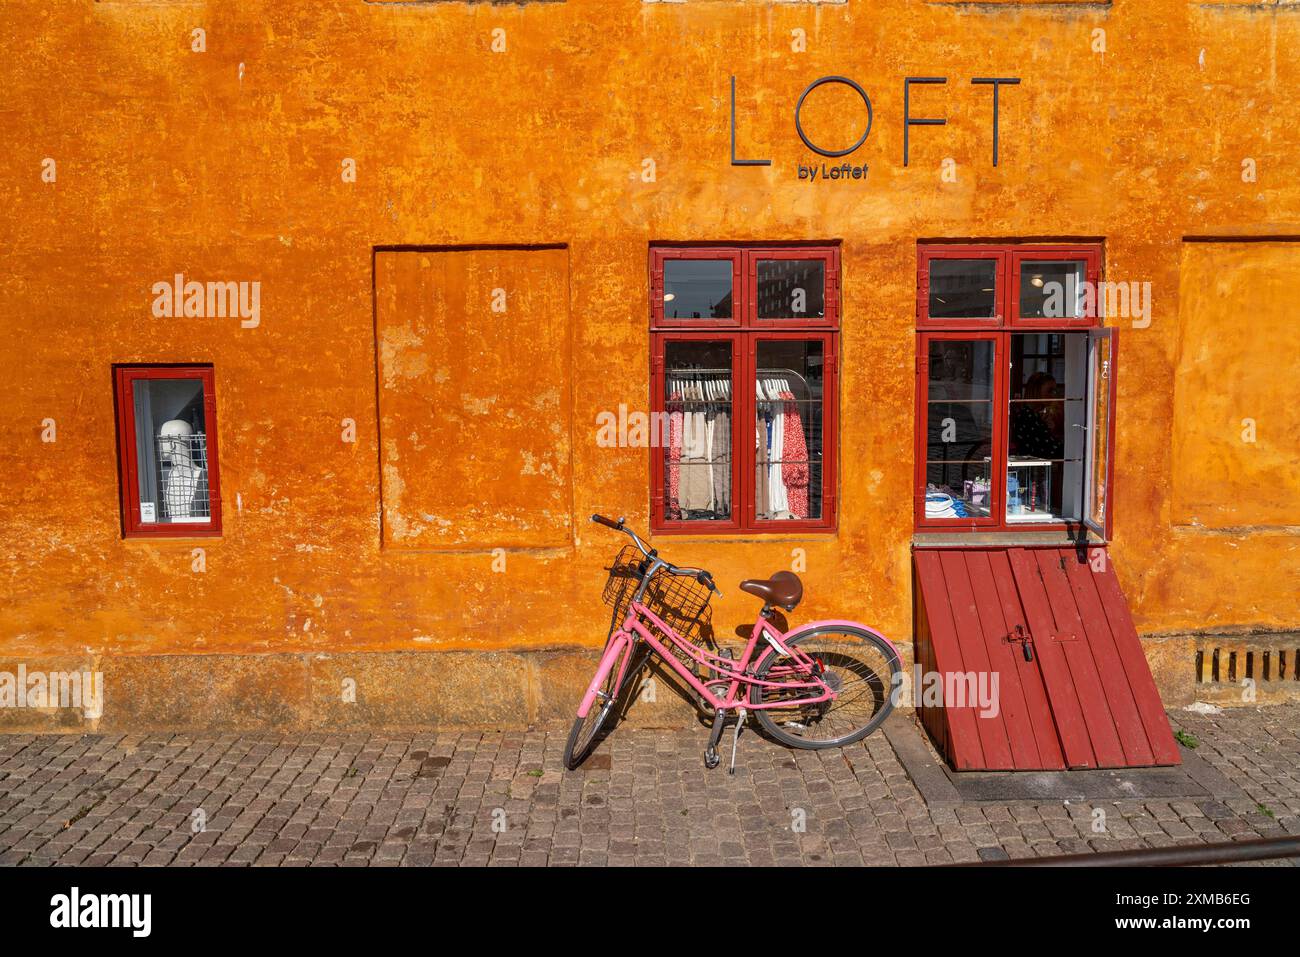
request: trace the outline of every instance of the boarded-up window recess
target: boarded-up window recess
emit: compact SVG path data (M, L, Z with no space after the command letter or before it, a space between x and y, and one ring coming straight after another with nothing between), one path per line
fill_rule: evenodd
M922 700L920 718L941 751L957 770L1047 770L1130 767L1179 764L1179 753L1112 563L1081 560L1074 548L917 549L914 555L918 597L916 647L918 660L926 674L938 673L947 687L956 675L989 675L986 685L997 688L996 708L953 701L934 707Z
M1224 335L1222 330L1249 315L1252 330L1287 328L1294 320L1290 293L1300 281L1300 242L1288 240L1183 242L1180 267L1176 339L1180 346L1174 376L1171 475L1172 520L1176 526L1223 530L1296 527L1300 480L1294 436L1300 431L1300 403L1279 400L1274 389L1279 371L1300 368L1300 337L1293 335ZM1213 480L1206 479L1206 463L1215 463Z
M1246 679L1263 684L1300 683L1300 644L1292 637L1280 635L1271 638L1254 638L1247 640L1216 639L1202 642L1195 652L1195 680L1197 684L1236 684Z
M467 551L563 548L571 543L571 347L567 249L561 247L479 248L378 250L375 255L375 306L383 547Z

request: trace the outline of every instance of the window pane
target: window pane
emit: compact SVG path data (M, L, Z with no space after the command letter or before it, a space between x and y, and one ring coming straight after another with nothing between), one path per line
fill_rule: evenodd
M732 513L732 355L730 342L671 341L665 342L665 403L667 436L658 438L665 449L664 514L665 520L728 520Z
M201 379L136 379L133 384L133 408L138 476L138 489L141 522L147 524L210 522L207 445L203 384Z
M757 264L757 314L759 319L808 318L824 318L825 292L825 262L820 259L809 260L759 260Z
M1085 265L1084 261L1031 261L1021 263L1019 304L1021 318L1080 318L1084 316Z
M664 261L664 317L671 319L731 318L733 314L732 288L733 264L731 260L697 260L669 259Z
M926 519L985 517L990 514L993 419L994 344L991 340L931 340L928 351L926 501Z
M755 497L756 517L761 520L822 519L823 513L824 346L822 341L758 341L756 350Z
M996 316L996 284L997 261L992 259L934 259L929 262L929 316L934 319L947 318L991 318Z
M1086 333L1012 334L1011 347L1006 505L1008 522L1079 520L1082 513L1083 467L1086 432Z

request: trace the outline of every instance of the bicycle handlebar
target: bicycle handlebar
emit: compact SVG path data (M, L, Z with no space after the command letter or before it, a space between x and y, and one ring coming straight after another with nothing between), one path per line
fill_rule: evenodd
M592 514L591 521L627 535L631 538L645 557L656 561L671 574L686 577L692 577L721 598L723 593L717 587L711 574L707 570L677 566L658 557L657 553L647 547L643 540L633 531L625 525L625 518L621 517L615 521L599 514Z

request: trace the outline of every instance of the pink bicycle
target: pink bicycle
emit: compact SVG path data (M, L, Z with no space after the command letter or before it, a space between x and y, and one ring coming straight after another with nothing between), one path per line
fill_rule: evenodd
M714 717L704 759L706 766L713 769L721 762L717 749L728 714L736 713L730 770L733 774L739 732L751 710L764 732L789 747L816 749L838 747L861 740L880 726L892 709L891 692L902 669L900 656L890 641L864 624L826 619L784 633L771 622L777 607L792 612L802 598L802 584L795 574L782 570L768 579L742 581L740 589L763 600L763 608L738 659L727 649L705 650L700 633L712 594L721 595L708 571L676 566L664 560L624 523L593 514L592 521L630 536L634 546L625 547L614 564L604 598L615 606L614 626L595 674L581 702L564 752L565 767L575 770L594 749L625 688L655 654L693 690L700 707Z

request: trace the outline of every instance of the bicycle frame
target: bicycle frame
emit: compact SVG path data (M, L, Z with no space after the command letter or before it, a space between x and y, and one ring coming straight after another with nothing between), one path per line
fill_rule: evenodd
M713 708L726 711L742 707L753 710L819 703L836 699L836 693L813 672L819 664L796 647L785 644L786 635L761 616L758 620L740 658L733 660L705 651L686 639L639 601L633 601L621 628L611 637L602 660L602 671L608 658L610 665L620 656L618 675L612 694L616 697L621 689L636 640L643 641ZM760 679L745 673L756 654L761 639L796 662L795 666L778 666L769 673L772 677L804 675L807 680L775 680ZM809 689L809 696L776 701L751 703L740 695L742 687L747 695L751 686ZM709 671L711 675L703 682L659 639L646 622L665 636L670 644ZM586 716L598 692L593 688L584 696L578 711L579 718ZM708 687L725 681L728 685L724 696L717 695Z

